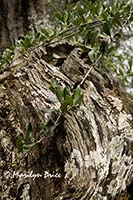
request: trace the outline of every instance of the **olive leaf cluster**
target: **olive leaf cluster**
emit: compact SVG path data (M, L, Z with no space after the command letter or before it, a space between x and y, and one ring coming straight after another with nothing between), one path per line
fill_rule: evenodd
M40 44L45 45L65 39L71 41L78 46L84 50L88 55L88 60L89 64L94 64L100 54L102 54L102 60L100 60L104 66L111 70L119 83L126 88L133 88L133 74L132 49L129 51L124 51L128 46L125 41L130 39L131 37L133 41L133 5L132 1L120 0L105 0L93 1L83 0L75 1L72 4L67 1L57 0L59 1L48 0L46 3L47 12L52 23L54 28L50 29L42 26L36 30L34 27L22 38L15 42L15 46L11 46L5 50L0 61L0 70L3 71L12 61L14 56L14 52L15 48L19 48L22 55L26 54L30 52ZM122 45L123 44L123 51L119 51Z
M61 112L64 113L73 108L80 105L83 100L83 94L81 94L81 92L80 87L78 87L73 91L68 87L65 86L63 89L59 88L59 86L57 86L55 79L52 79L50 87L50 89L56 96L61 105L60 108Z

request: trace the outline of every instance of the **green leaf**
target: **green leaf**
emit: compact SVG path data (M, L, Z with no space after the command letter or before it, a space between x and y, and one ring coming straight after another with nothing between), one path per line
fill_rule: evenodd
M56 96L60 103L62 104L64 100L63 95L63 93L61 89L57 88L56 89Z
M70 109L73 105L73 98L71 96L67 95L66 97L66 101L65 99L61 105L61 110L62 112L66 112L68 108L69 105Z
M124 72L121 67L120 69L119 67L119 72L122 77L124 76Z
M133 64L133 60L131 59L129 59L128 62L130 68L130 72L131 71Z
M61 12L56 12L55 15L55 17L61 21L62 21L62 16Z
M109 47L107 51L108 54L110 54L114 52L116 48L113 46L111 47Z
M45 101L49 103L57 103L58 101L58 99L57 98L49 97L45 97ZM56 90L55 88L55 92L56 94Z
M54 93L52 94L56 94L56 88L55 88L51 86L48 88Z
M24 148L23 149L24 144L24 140L23 140L22 136L18 136L16 142L16 147L18 151L18 153L22 153Z
M66 99L67 98L65 97L70 96L70 88L66 87L65 87L63 91L63 96L65 101Z
M99 30L94 30L96 31L92 32L91 40L91 44L93 47L96 42L99 35Z
M96 11L99 16L101 15L103 11L103 7L101 2L98 2L97 9L97 11Z
M30 139L30 135L32 131L32 124L30 123L29 122L28 127L26 132L25 143L26 144L28 144Z
M92 49L88 54L89 57L92 63L95 61L95 51Z
M76 21L77 26L80 27L80 26L83 22L83 17L78 17L78 19ZM82 25L80 29L82 28L83 30Z
M35 147L35 143L31 144L24 144L23 147L24 149L28 149L33 147L34 145Z
M72 97L67 95L66 98L66 103L71 106L73 106L73 98Z
M25 40L24 38L23 46L25 49L26 50L32 45L31 41L31 37L28 36L30 35L26 35Z
M55 88L57 86L56 83L55 79L52 79L51 82L51 86Z
M109 16L107 12L107 10L102 12L102 16L106 23L109 19Z
M43 129L47 131L45 132L50 132L50 131L49 127L45 124L43 124L45 123L41 124L41 129Z
M78 46L82 49L83 49L84 52L89 52L90 51L90 47L85 45L84 43L83 45L81 44Z
M65 9L64 16L64 22L67 22L69 15L68 11L66 10Z
M83 95L81 95L77 100L75 103L75 105L80 105L83 101Z
M117 25L119 25L120 27L121 23L120 18L120 13L118 11L114 16L112 20L112 24L116 26Z
M57 87L55 79L52 79L50 85L49 89L55 94L56 94L56 87Z
M85 13L83 8L82 8L80 4L78 4L77 7L78 14L82 17L84 14Z
M46 30L48 29L42 28L40 32L41 36L45 39L47 39L50 35L49 31Z
M82 95L81 96L81 92L80 88L77 88L73 96L73 105L77 105L80 100L78 99L80 99Z
M106 23L104 23L103 28L104 33L105 33L110 36L111 35L110 30L111 26L110 28L110 23L108 22Z
M63 113L67 111L68 106L68 102L66 101L64 101L62 105L61 103L61 108L60 108Z

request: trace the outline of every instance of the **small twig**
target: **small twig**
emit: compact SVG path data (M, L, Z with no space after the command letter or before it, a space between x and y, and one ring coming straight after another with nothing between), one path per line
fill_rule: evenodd
M36 142L32 144L33 145L29 147L27 151L22 155L25 156L30 152L32 148L36 146L36 145L40 143L44 140L51 136L52 134L53 133L50 134L46 136L46 135Z
M32 145L27 151L26 151L24 156L35 146L40 143L44 140L45 140L54 134L53 133L52 131L49 135L47 135L43 136L43 137L33 144ZM59 114L55 122L54 126L57 126L60 119L62 115L62 113L60 113L60 116Z
M46 139L52 135L52 133L48 135L41 138L41 139L34 143L32 147L31 148L40 143L45 139Z
M101 53L93 65L94 66L96 66L100 59L101 59L102 55Z
M62 115L62 113L60 113L55 122L56 127L57 126L60 119Z
M79 88L82 84L83 86L83 84L90 73L93 68L93 66L91 66L91 67L86 74L78 86Z
M79 88L82 84L83 86L83 84L87 78L91 71L94 67L95 66L96 66L100 59L101 59L102 55L101 53L95 62L88 71L78 86Z

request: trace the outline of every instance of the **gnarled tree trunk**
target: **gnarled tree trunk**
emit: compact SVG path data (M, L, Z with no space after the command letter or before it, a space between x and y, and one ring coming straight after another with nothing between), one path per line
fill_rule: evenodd
M46 16L45 1L43 0L18 0L17 1L15 0L10 1L6 0L0 0L0 54L5 48L11 44L14 44L15 40L22 36L29 30L30 26L31 25L35 24L37 21L42 20L47 20Z
M130 194L126 190L132 187L133 173L132 149L133 145L133 103L115 82L110 74L102 65L98 64L92 67L88 65L88 59L85 53L66 42L45 46L38 47L26 57L17 56L17 51L13 62L7 70L0 75L0 149L0 166L1 170L0 179L2 184L0 187L0 195L3 200L11 200L20 199L27 200L31 199L36 200L90 200L96 200L125 199L132 198ZM0 22L1 26L0 43L0 51L28 30L30 24L46 17L43 0L32 1L26 0L13 1L0 0ZM41 124L46 123L49 127L57 122L59 115L60 106L59 102L54 102L55 98L49 88L50 83L52 78L55 78L59 86L64 87L64 84L74 89L83 79L88 74L81 88L83 95L83 101L81 105L69 111L61 116L58 124L52 134L41 128ZM30 134L30 143L38 142L23 155L17 153L16 146L16 141L19 136L25 137L27 134L27 128L30 123L32 126L32 130ZM54 112L48 112L51 108Z
M133 139L132 102L114 81L110 73L103 67L97 64L93 68L87 64L87 57L83 52L72 45L64 42L43 47L40 47L31 52L28 57L19 58L15 60L7 71L0 75L0 127L1 149L1 179L2 181L1 192L3 199L48 200L64 200L68 199L75 200L97 200L122 199L123 190L126 200L130 195L126 191L127 187L131 184L133 170L132 155ZM83 103L78 107L69 111L63 115L52 135L41 130L40 125L45 122L49 126L57 120L60 107L59 102L52 102L53 95L49 88L51 79L55 78L59 86L67 85L72 88L76 87L84 78L89 69L90 71L81 88L83 95ZM31 140L32 144L43 137L45 138L29 150L28 153L21 157L16 152L16 140L18 135L25 137L29 121L32 125ZM46 109L56 109L56 112L46 112ZM56 177L50 177L50 173L56 175Z

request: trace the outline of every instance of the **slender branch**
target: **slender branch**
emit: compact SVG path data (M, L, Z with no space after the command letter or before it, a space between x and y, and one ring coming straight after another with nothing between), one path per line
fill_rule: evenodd
M78 87L82 86L85 81L90 73L94 67L95 66L96 66L100 59L101 59L102 55L101 53L95 62L88 71L78 86Z
M93 68L93 66L91 66L91 67L86 74L78 86L78 87L82 86L85 81Z
M61 31L56 35L55 35L52 37L47 41L46 41L43 43L36 46L29 50L32 51L41 46L45 45L46 46L57 42L59 41L53 41L53 40L66 33L70 33L68 32L76 30L75 31L77 30L74 29L76 29L80 30L78 32L79 33L80 32L81 32L80 28L84 26L90 25L89 28L99 27L99 26L103 25L104 22L99 20L97 20L93 22L84 23L79 26L74 26ZM74 32L69 35L63 38L61 38L58 40L65 39L68 37L71 37L71 35L72 34L72 35L77 34L77 33L77 32L76 33Z
M44 136L40 139L31 145L27 151L26 151L24 155L25 157L27 153L35 146L48 138L53 135L53 134L52 130L50 134L49 132L49 135L46 135ZM57 126L60 119L63 114L64 113L60 113L57 118L54 124L55 128Z
M81 32L80 28L86 26L90 25L89 26L88 28L92 28L101 26L101 24L102 26L104 22L100 20L96 20L96 21L85 23L84 23L79 26L73 26L61 31L56 35L53 36L44 42L40 44L35 46L36 47L30 48L29 47L29 52L31 52L40 47L44 45L46 46L57 42L62 39L67 39L68 37L72 37L73 35L78 33ZM70 34L63 38L58 39L60 40L56 40L55 39L66 33L70 33L68 32L73 31L75 30L76 32ZM14 58L7 66L8 69L16 60L21 58L22 57L24 56L22 55L18 56L15 60ZM54 39L55 41L53 41ZM79 31L76 31L77 30Z

